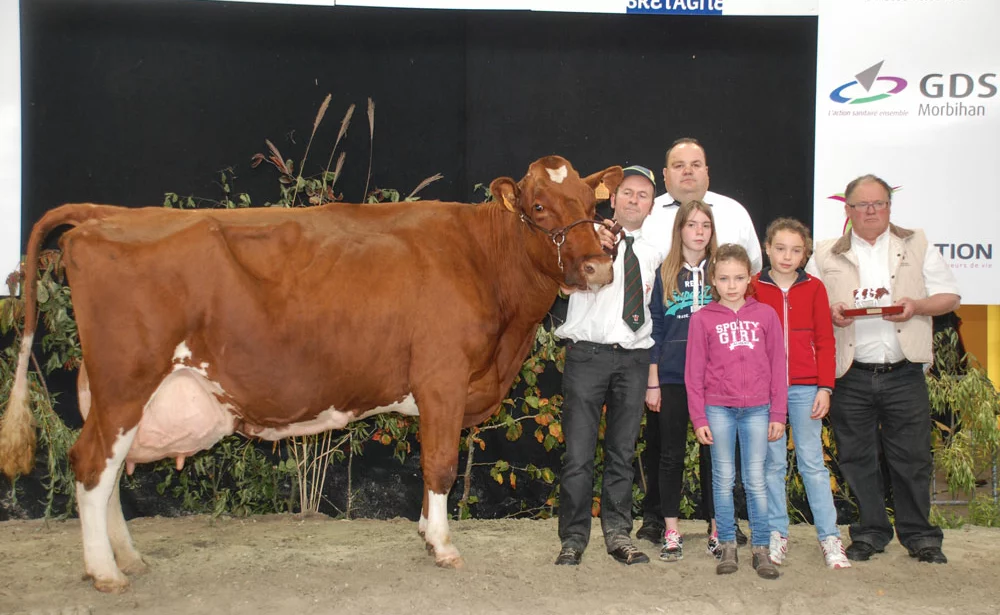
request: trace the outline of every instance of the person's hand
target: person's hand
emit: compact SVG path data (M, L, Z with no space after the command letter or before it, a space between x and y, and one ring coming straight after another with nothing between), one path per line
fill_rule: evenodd
M839 302L831 305L831 317L834 325L842 328L851 325L854 321L854 317L848 317L844 316L843 312L848 309L846 304L842 302Z
M697 439L701 444L708 445L712 445L714 441L712 435L710 427L706 426L699 428L695 430L695 434Z
M601 224L596 226L596 229L600 243L605 250L608 251L614 249L616 236L611 232L610 227L615 223L613 219L604 219Z
M768 429L768 441L776 441L781 438L784 434L785 430L785 424L780 422L770 422Z
M882 318L887 321L896 322L905 322L914 316L916 312L916 301L908 297L902 297L894 302L894 305L903 307L903 312L898 314L883 315Z
M817 391L812 408L810 418L814 420L821 420L828 414L830 406L830 392L824 388Z
M655 412L660 412L661 398L661 390L658 386L652 389L647 388L645 399L645 402L650 411Z

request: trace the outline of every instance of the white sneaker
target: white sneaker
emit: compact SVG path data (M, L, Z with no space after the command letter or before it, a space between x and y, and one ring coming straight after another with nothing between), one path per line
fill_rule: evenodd
M769 557L774 564L779 566L783 564L787 553L787 537L783 537L778 531L770 531Z
M820 544L824 557L826 566L831 569L837 569L850 568L851 564L846 555L845 549L839 537L835 536L830 536L820 542Z

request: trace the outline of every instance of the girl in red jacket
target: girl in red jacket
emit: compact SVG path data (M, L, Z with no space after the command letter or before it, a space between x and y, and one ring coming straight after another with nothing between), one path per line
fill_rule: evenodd
M755 277L755 298L774 308L779 316L784 334L788 391L788 417L793 435L796 457L826 565L832 569L851 567L840 538L828 471L825 465L822 438L822 420L829 411L831 394L835 381L835 346L827 292L822 282L802 271L812 250L809 230L799 220L780 218L771 223L767 230L765 248L770 264ZM786 436L769 443L766 466L770 539L770 558L777 565L783 565L787 551L788 520L786 491L787 449Z

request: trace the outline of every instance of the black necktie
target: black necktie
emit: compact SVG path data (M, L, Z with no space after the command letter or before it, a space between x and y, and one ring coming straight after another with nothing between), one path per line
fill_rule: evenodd
M626 246L623 263L624 277L624 297L622 318L632 331L636 331L644 324L644 308L641 272L638 260L633 250L632 245L634 241L634 237L626 236L625 240Z

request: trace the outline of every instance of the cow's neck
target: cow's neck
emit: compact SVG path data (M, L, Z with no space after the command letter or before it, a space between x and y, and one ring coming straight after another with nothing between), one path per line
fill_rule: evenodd
M491 231L482 239L487 243L486 248L496 265L499 298L505 314L515 319L536 323L542 320L557 296L559 285L557 274L562 275L555 266L554 246L549 238L525 225L517 216L498 204L491 203L480 206L488 219Z

